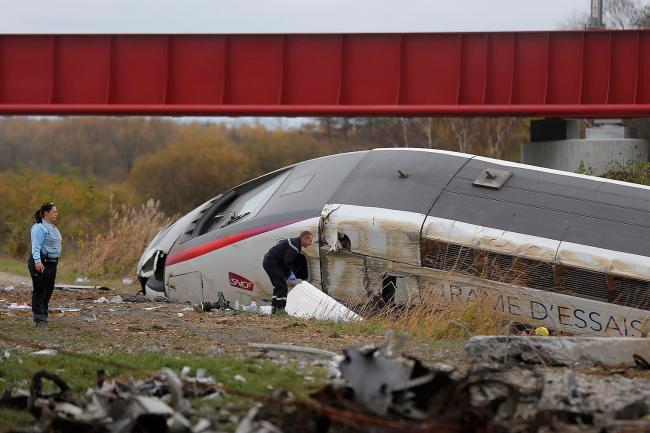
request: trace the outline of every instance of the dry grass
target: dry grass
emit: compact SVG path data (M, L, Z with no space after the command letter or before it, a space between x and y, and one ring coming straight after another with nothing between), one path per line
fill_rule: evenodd
M417 299L410 300L404 306L375 300L368 301L360 307L356 309L366 320L362 322L350 323L345 326L363 332L383 332L389 329L401 331L416 339L423 341L446 340L464 338L473 335L495 335L507 333L511 322L505 314L495 311L493 303L481 299L465 304L453 303L441 296L439 291L431 289L424 289Z
M163 228L172 222L173 218L168 217L160 210L157 202L150 200L138 209L123 206L120 210L113 213L110 222L110 227L107 233L101 233L94 238L81 244L72 271L80 275L96 277L111 277L133 275L135 267L143 251L155 235Z

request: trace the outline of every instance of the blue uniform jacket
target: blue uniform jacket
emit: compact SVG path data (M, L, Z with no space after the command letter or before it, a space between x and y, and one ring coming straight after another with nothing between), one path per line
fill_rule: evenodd
M301 250L301 244L299 236L294 238L280 240L276 245L271 248L265 256L265 261L270 260L277 267L281 269L285 277L288 277L292 271L293 263Z

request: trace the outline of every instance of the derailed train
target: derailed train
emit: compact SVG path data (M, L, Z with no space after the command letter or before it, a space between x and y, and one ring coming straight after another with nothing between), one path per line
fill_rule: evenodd
M228 301L243 303L271 297L272 287L261 265L263 254L280 239L295 236L305 229L313 232L318 242L304 250L296 267L296 274L342 302L354 302L375 295L399 303L418 300L419 296L439 296L443 302L468 304L479 299L518 322L541 324L571 333L638 337L650 330L650 187L642 186L458 153L423 149L376 149L309 160L269 173L216 196L158 233L142 255L137 271L146 292L182 301L217 301L220 291Z

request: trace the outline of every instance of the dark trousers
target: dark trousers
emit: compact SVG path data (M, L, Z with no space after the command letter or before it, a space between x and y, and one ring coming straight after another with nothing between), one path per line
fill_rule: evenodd
M265 258L263 262L263 267L270 279L273 286L272 307L279 309L285 309L288 290L285 274L280 266L274 260Z
M32 303L33 318L34 322L47 322L49 302L53 292L55 283L57 263L43 261L45 268L42 273L35 269L35 262L32 256L28 261L28 268L33 282Z

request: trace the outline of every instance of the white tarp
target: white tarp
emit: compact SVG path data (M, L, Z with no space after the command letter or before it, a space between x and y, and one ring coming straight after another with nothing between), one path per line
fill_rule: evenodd
M343 321L358 320L363 320L363 318L309 283L303 282L295 286L289 293L287 298L286 311L291 316L303 318L311 318L325 320Z

